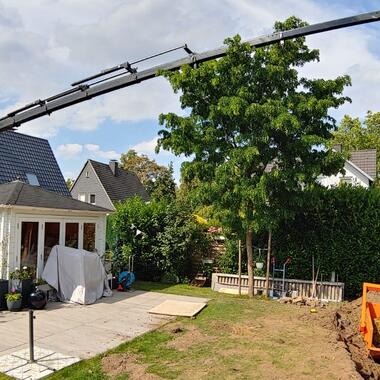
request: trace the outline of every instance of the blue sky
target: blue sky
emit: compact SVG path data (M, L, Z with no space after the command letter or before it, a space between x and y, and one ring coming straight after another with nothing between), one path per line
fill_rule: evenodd
M311 23L319 22L380 9L380 1L308 0L191 0L149 0L0 0L0 113L4 114L11 109L67 89L73 81L128 60L133 60L186 43L196 52L220 46L224 38L239 33L245 39L271 32L273 22L295 15ZM181 112L178 99L164 79L160 78L136 86L118 91L23 125L20 132L48 138L63 172L66 177L75 177L88 157L105 162L132 148L153 158L163 165L173 161L177 180L182 159L165 152L155 155L154 150L158 129L158 115L162 112ZM344 74L350 74L354 85L346 92L353 102L332 113L338 120L346 113L363 118L367 110L380 111L380 53L378 47L380 40L380 23L331 32L307 38L309 46L321 50L321 62L304 68L303 74L312 77L332 78ZM178 57L177 53L153 63Z

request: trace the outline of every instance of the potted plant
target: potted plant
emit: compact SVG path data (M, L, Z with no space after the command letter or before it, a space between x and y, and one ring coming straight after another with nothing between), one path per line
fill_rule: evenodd
M16 270L10 273L10 278L12 281L12 287L20 291L22 296L22 307L29 307L29 298L34 289L32 277L34 276L32 270L25 266L22 269L16 268L14 269Z
M264 249L258 248L259 253L258 256L257 261L255 263L256 268L260 270L263 269L264 265L264 263L262 258L261 251Z
M17 311L21 310L22 304L22 297L21 293L14 288L13 288L9 294L8 292L5 296L7 305L9 311Z

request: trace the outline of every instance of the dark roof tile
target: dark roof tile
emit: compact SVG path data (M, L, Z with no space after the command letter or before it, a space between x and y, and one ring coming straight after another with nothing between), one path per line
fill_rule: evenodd
M133 173L120 168L118 168L118 176L114 175L109 165L93 160L89 160L99 179L112 202L122 201L133 196L138 195L145 201L149 201L149 195L137 176Z
M364 150L350 151L350 161L374 179L377 178L377 153L376 149L368 149Z
M48 141L47 140L11 131L0 132L0 184L14 181L18 179L24 182L28 182L26 175L28 173L36 175L41 187L47 190L53 191L66 196L71 196L66 186L65 181Z

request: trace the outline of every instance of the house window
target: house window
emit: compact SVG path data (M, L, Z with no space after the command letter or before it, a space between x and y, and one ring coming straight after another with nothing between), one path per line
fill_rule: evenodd
M96 228L96 224L94 223L84 223L83 230L83 249L92 252L95 250L95 242Z
M78 241L79 233L79 224L77 223L66 223L65 243L65 246L68 247L74 248L78 248L79 244L79 239Z
M340 180L340 183L343 184L353 184L353 178L349 176L344 176L346 177L342 177Z
M95 194L90 194L90 202L91 204L95 204L96 203L95 199L95 197L96 199Z
M28 181L30 185L35 186L40 186L38 179L36 175L31 173L26 173L26 176Z
M89 178L89 172L87 170L85 174L86 178Z
M60 235L60 223L58 222L46 222L45 225L45 229L44 250L44 264L45 264L48 258L52 248L56 245L59 245Z
M87 201L86 200L86 196L85 193L79 193L78 196L78 200L82 201L83 202Z

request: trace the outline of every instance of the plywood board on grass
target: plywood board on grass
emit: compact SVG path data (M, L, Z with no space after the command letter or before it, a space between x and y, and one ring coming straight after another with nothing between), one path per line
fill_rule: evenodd
M192 317L199 313L207 305L206 303L192 302L181 301L171 300L166 300L160 304L148 311L150 312L148 313L175 316Z

